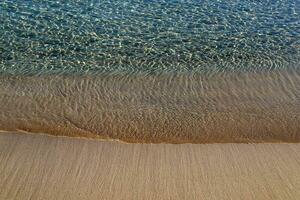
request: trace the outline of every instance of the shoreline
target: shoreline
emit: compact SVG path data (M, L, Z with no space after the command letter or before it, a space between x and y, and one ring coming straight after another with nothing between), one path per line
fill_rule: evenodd
M300 142L300 100L300 70L288 71L283 70L261 73L214 74L211 78L198 74L191 74L133 75L87 76L43 76L39 77L23 76L0 76L0 111L0 131L21 131L35 133L43 133L61 136L83 137L118 140L133 143L235 143L284 142Z

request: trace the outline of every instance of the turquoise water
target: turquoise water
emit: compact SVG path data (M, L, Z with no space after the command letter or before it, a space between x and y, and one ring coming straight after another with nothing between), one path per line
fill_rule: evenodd
M242 0L238 1L230 0L219 1L197 0L181 1L169 0L165 1L137 0L99 1L77 0L38 1L20 0L1 0L0 5L0 73L5 74L86 74L129 72L144 72L148 73L196 71L201 72L240 71L257 71L298 67L300 59L300 2L291 0L270 1L266 0L260 1Z

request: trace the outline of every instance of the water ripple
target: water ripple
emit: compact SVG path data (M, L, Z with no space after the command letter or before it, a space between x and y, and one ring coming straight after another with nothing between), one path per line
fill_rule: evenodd
M120 0L114 1L108 0L100 1L72 0L22 1L1 0L0 5L0 73L17 74L43 74L52 73L56 74L91 73L144 72L148 73L196 71L201 72L250 71L280 69L298 65L300 60L300 1L285 0L271 1L252 1L248 0L232 1L225 1L167 0L163 1L147 0Z

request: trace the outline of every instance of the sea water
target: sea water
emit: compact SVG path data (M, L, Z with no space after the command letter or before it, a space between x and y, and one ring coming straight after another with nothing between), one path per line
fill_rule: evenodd
M0 72L7 74L90 74L128 72L157 73L166 72L189 72L258 71L297 67L300 59L300 2L292 0L266 0L262 1L240 0L209 1L205 0L106 0L47 0L43 1L25 0L1 0L0 5Z
M210 142L300 142L300 74L299 70L300 52L300 2L291 0L249 1L244 0L208 1L204 0L176 1L139 1L135 0L109 1L67 0L59 1L1 0L0 5L0 131L17 131L68 136L78 136L107 139L116 139L131 142L203 143Z

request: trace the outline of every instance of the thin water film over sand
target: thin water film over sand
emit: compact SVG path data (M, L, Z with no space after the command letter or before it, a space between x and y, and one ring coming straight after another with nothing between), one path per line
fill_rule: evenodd
M300 75L298 71L274 71L263 73L220 74L212 76L204 76L200 74L152 75L137 75L75 76L42 76L38 77L10 76L5 76L0 79L1 102L0 129L7 131L41 132L55 135L78 136L108 139L117 139L129 142L166 142L177 143L190 142L195 143L218 142L300 142L300 134L299 114L300 80Z
M55 135L78 136L108 139L115 139L131 142L203 143L208 142L296 142L300 140L299 98L300 92L299 66L300 56L300 6L298 1L187 1L80 1L11 1L5 0L0 2L0 130L7 131L41 132Z

